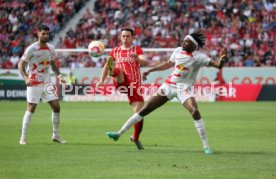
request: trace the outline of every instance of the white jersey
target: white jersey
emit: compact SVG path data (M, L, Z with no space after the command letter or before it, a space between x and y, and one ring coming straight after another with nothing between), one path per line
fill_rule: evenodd
M55 56L55 51L54 46L48 43L47 44L47 48L41 48L39 42L36 42L28 46L23 55L22 60L28 62L28 68L29 72L28 73L29 78L32 82L33 86L38 86L46 84L51 83L49 68L50 64L50 61L53 61Z
M171 75L167 77L166 81L165 81L168 85L173 86L178 86L178 85L183 87L186 89L190 88L194 83L199 70L202 66L206 66L208 65L210 60L211 60L208 56L198 51L195 51L191 53L185 52L187 51L182 50L182 47L177 47L174 51L172 55L169 60L175 63L174 69Z

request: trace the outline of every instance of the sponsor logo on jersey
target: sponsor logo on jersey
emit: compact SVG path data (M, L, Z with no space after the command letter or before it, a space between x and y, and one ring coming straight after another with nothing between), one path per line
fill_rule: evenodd
M189 68L185 67L185 65L184 64L180 64L176 66L177 69L181 71L189 71Z
M40 65L45 65L46 66L50 64L49 60L44 60L39 63L37 64Z

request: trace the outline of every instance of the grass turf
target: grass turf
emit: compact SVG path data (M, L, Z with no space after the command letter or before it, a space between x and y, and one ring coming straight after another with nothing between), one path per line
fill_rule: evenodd
M118 130L126 119L133 113L128 103L106 103L102 102L80 103L61 103L61 121L60 134L68 142L62 145L51 142L51 111L47 104L39 104L34 115L29 129L27 145L23 146L19 145L19 141L22 119L25 109L25 102L2 102L0 104L1 113L0 118L0 132L1 136L0 149L0 178L128 178L251 178L276 178L276 172L276 112L275 108L276 103L270 102L242 103L199 103L199 109L204 119L210 144L215 153L210 156L204 155L199 137L195 129L192 119L186 110L177 103L169 103L158 109L146 117L141 139L146 150L140 151L130 142L129 137L132 133L132 129L124 134L117 143L105 137L105 132L111 130Z

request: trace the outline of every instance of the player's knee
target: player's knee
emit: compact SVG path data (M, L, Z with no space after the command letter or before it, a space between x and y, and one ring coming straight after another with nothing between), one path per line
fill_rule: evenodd
M35 108L28 108L28 110L30 113L34 113L35 112Z
M140 111L138 114L141 116L143 116L143 117L149 114L151 111L148 104L146 104Z
M56 113L60 113L60 106L56 106L53 108L53 112Z
M143 117L147 115L148 113L148 111L142 109L140 112L138 112L139 115Z
M33 104L29 104L27 108L28 111L32 113L34 113L36 108L36 105Z
M200 116L200 113L198 109L197 108L194 108L190 111L192 116L195 120L197 120L201 118Z

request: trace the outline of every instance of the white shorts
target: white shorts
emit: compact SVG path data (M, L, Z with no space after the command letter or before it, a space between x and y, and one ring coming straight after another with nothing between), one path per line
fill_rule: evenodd
M175 96L182 105L188 98L193 97L190 91L188 90L181 89L176 87L171 86L165 83L164 83L159 87L158 91L161 90L162 90L164 94L163 94L159 92L160 95L166 95L169 100L172 100Z
M52 84L47 84L43 86L35 86L27 87L27 102L29 103L33 103L38 104L41 98L43 102L47 102L52 101L58 99L57 91L55 86Z

